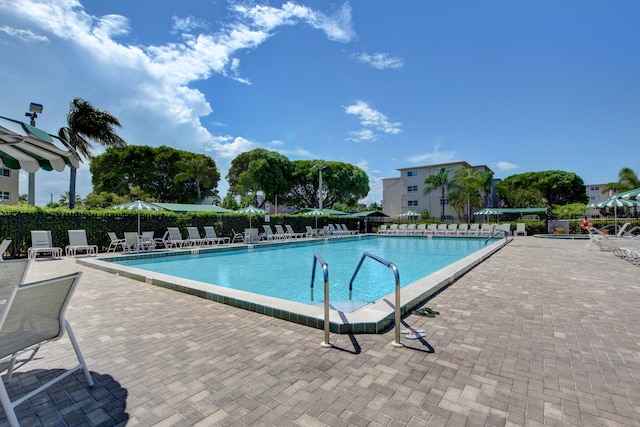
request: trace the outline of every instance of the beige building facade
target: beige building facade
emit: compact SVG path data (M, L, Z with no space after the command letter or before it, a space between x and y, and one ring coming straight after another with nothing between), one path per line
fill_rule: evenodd
M391 218L396 218L403 213L410 210L419 213L428 212L431 218L440 218L442 213L441 194L439 190L435 190L425 195L423 194L425 187L424 181L427 176L437 173L442 170L448 170L452 171L457 168L470 168L477 172L492 171L486 165L473 166L466 162L447 163L403 168L396 169L400 172L400 177L383 179L383 212ZM446 221L458 221L459 217L455 209L449 205L445 199L444 213ZM493 188L489 200L490 206L494 207L494 193Z
M17 205L19 200L19 170L14 170L2 167L0 167L0 203L7 205Z

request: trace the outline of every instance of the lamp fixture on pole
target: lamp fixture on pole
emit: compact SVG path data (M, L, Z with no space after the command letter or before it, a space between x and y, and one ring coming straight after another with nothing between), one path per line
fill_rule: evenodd
M322 174L323 170L324 170L329 166L326 164L322 165L324 166L319 167L315 164L314 168L319 169L319 179L318 198L318 202L319 210L323 210L323 193Z
M29 112L25 112L25 116L30 117L30 125L34 127L36 126L36 118L38 117L38 113L42 113L43 109L43 105L31 102L30 105ZM30 172L28 175L28 204L33 206L35 203L35 172Z

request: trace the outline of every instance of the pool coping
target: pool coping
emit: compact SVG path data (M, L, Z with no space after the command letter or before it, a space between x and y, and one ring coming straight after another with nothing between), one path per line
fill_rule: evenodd
M209 247L183 249L132 255L118 255L106 258L90 258L77 259L76 263L126 277L139 281L266 315L320 329L324 329L325 322L323 305L310 305L252 293L197 281L116 264L113 262L136 258L149 258L224 251L250 249L256 245L246 244L234 244ZM401 291L401 317L407 316L483 261L510 242L513 237L498 239L479 250L431 274L403 287ZM376 301L350 312L341 311L335 307L331 307L329 319L331 332L341 334L366 334L386 332L394 326L395 304L395 292L391 292ZM297 239L288 241L261 243L260 246L270 246L287 245L311 241L319 239ZM374 235L363 234L344 238L355 239ZM428 238L461 238L459 237L424 237ZM315 291L322 294L322 288Z

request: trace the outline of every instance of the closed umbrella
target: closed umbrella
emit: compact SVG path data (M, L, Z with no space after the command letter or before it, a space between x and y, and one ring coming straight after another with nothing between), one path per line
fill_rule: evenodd
M249 228L252 228L251 223L252 216L258 214L263 216L267 214L267 212L254 206L247 206L247 207L236 210L235 213L244 214L249 216Z
M131 202L110 207L111 209L132 210L137 210L138 214L138 235L140 235L140 212L143 210L157 211L164 210L163 208L152 203L141 201L140 200Z

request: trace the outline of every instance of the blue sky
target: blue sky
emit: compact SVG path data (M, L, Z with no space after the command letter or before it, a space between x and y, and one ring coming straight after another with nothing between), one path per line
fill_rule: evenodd
M90 0L0 0L0 115L22 119L31 101L45 105L36 125L54 134L64 124L71 100L79 96L119 117L124 128L119 132L130 144L174 147L212 156L225 178L231 160L245 150L264 148L281 152L290 159L322 159L352 163L366 170L372 188L366 203L382 200L382 178L398 176L397 168L461 160L490 167L498 179L522 172L559 169L577 173L588 184L614 182L622 166L638 170L640 155L640 1L410 1L356 0L334 3L324 1L258 2L211 0ZM61 173L40 171L36 175L36 203L43 204L68 190L68 169ZM78 194L85 196L92 190L86 161L78 173ZM27 193L26 175L21 181L21 193ZM224 196L227 182L221 178L219 189Z

